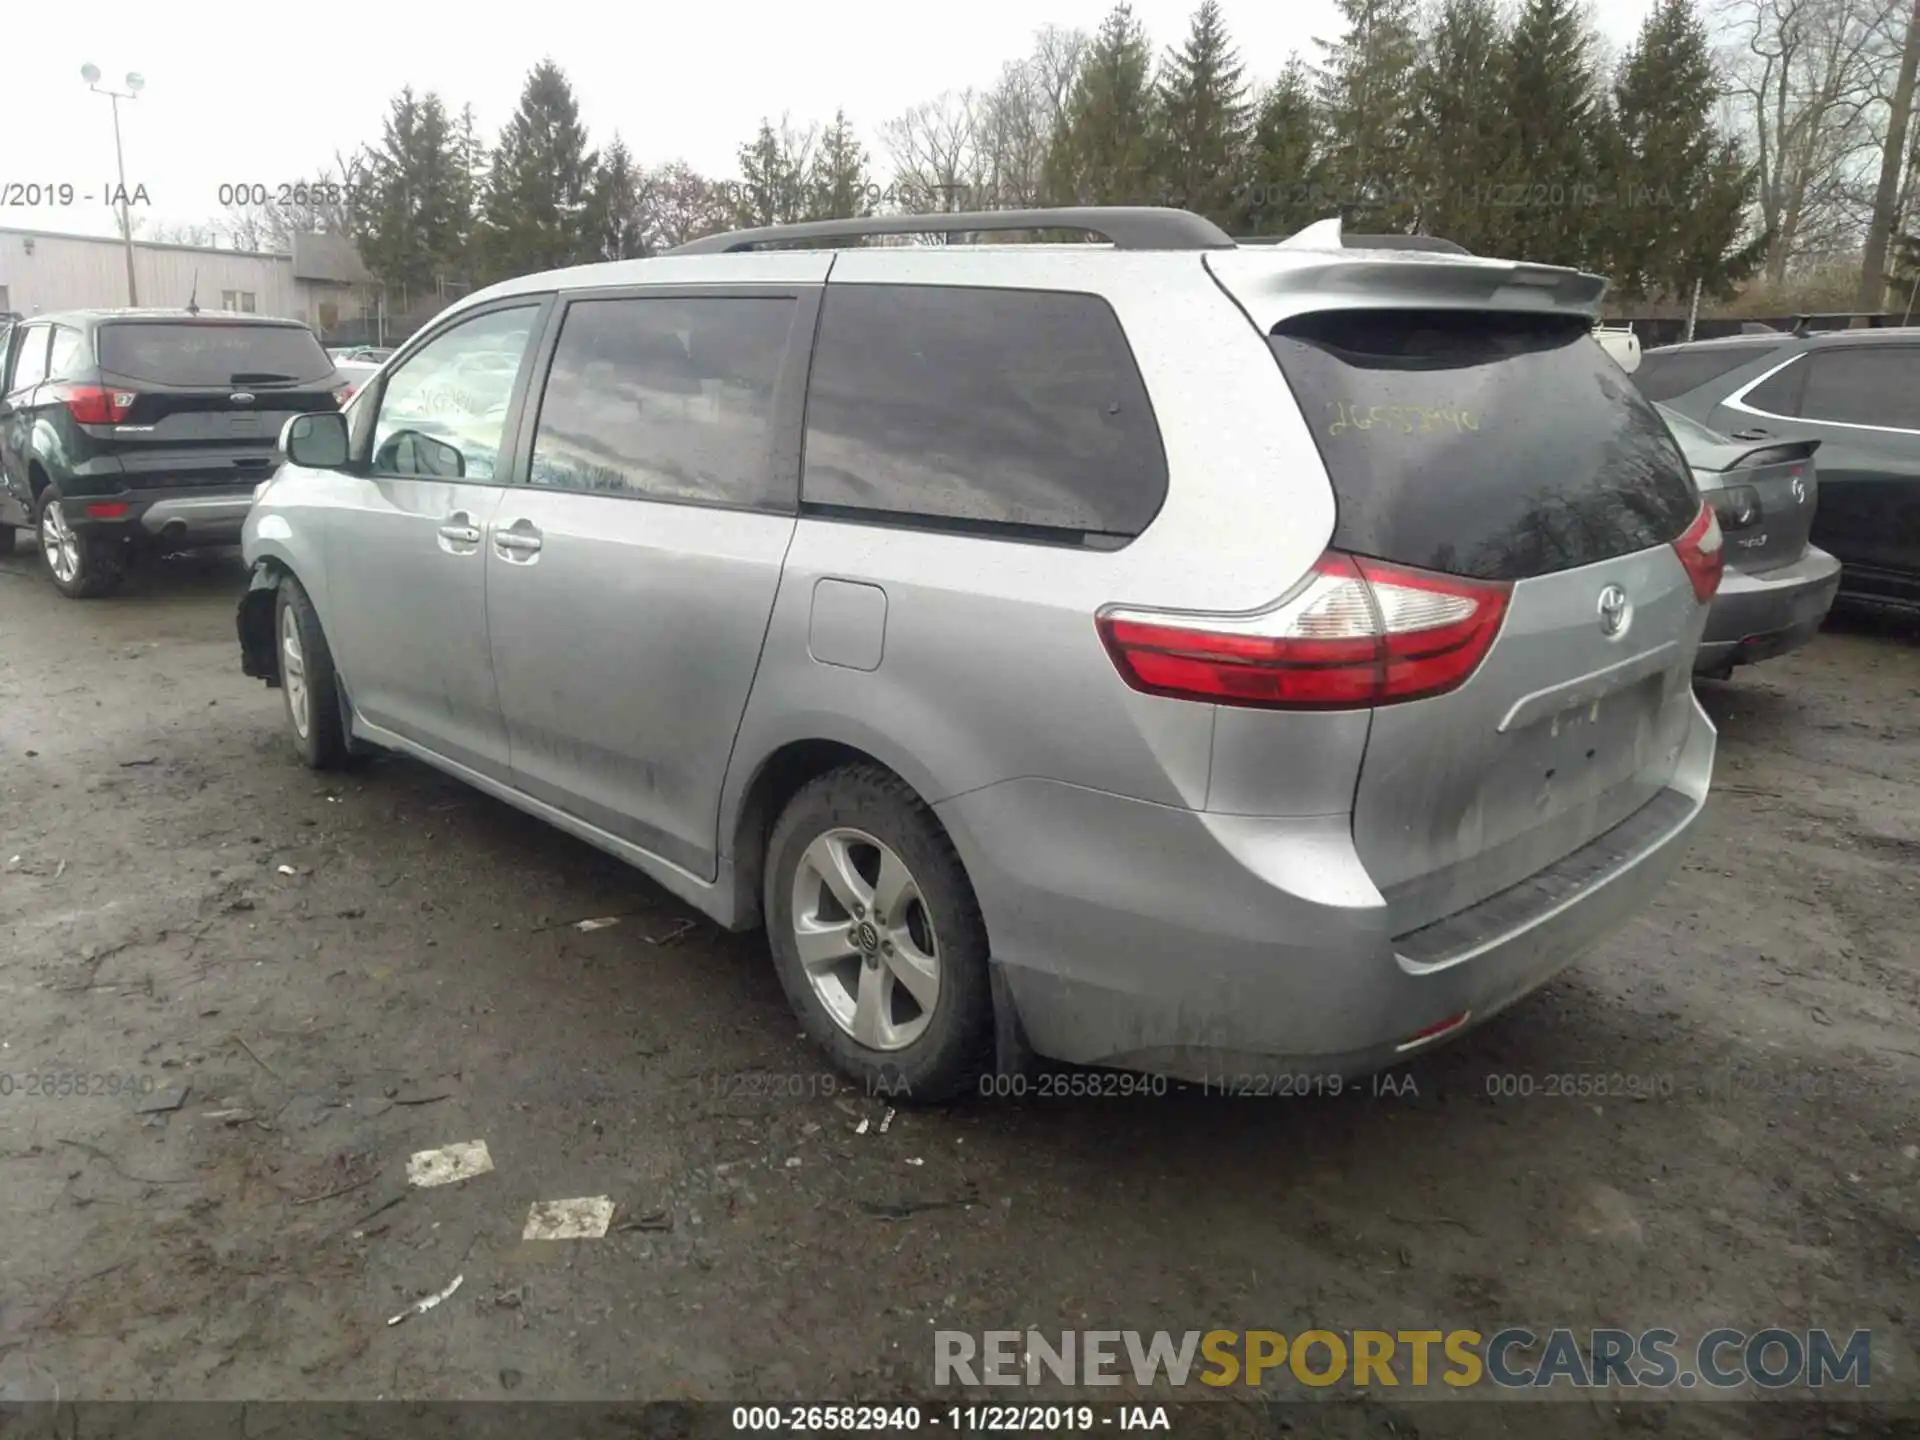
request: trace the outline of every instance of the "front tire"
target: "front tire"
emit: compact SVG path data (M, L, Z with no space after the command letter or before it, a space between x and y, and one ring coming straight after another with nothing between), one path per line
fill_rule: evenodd
M39 497L37 524L39 545L50 577L58 591L72 599L98 598L119 587L125 572L125 541L74 529L67 518L61 494L51 485Z
M336 674L327 641L309 597L296 579L287 574L279 583L275 607L275 640L282 693L295 750L310 769L327 770L342 767L349 755Z
M830 772L805 785L784 809L769 838L763 904L776 972L805 1030L840 1070L874 1093L918 1103L950 1100L973 1091L993 1060L993 1015L985 924L960 859L930 808L900 778L875 765L854 765Z

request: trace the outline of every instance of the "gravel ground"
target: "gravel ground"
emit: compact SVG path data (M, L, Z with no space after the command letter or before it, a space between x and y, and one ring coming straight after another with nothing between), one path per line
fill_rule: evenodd
M933 1329L1621 1326L1872 1329L1876 1391L1913 1399L1920 1298L1920 660L1911 627L1851 621L1797 654L1702 689L1722 736L1716 790L1687 867L1653 907L1561 981L1395 1082L1333 1099L1136 1098L995 1102L899 1115L835 1079L800 1040L757 937L725 935L616 862L413 762L386 758L336 778L302 770L283 735L280 696L239 675L232 611L245 574L227 555L155 565L107 602L61 600L25 552L0 560L0 1045L0 1214L0 1397L203 1398L890 1398L930 1392ZM606 1239L527 1243L520 1230L535 1200L600 1194L618 1207ZM434 1190L404 1185L409 1153L474 1138L488 1144L494 1172ZM1420 1406L1417 1433L1549 1433L1513 1419ZM1668 1434L1759 1434L1724 1405L1676 1406ZM1653 1099L1548 1094L1570 1072L1643 1081ZM1593 1434L1636 1429L1645 1410L1579 1402ZM26 1094L30 1075L144 1094ZM456 1296L396 1327L387 1318L458 1277ZM1323 1408L1370 1424L1371 1400Z

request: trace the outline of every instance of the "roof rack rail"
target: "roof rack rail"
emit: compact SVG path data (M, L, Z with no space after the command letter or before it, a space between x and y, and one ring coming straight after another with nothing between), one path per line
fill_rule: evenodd
M1397 234L1363 235L1342 232L1338 236L1341 247L1355 249L1401 249L1470 255L1471 251L1456 242L1437 236ZM1284 245L1296 240L1294 235L1233 236L1236 246ZM1332 238L1331 232L1322 232L1323 238Z
M876 216L803 222L727 232L698 238L665 252L678 255L735 253L775 244L882 236L1060 230L1095 235L1120 250L1202 250L1234 248L1235 241L1205 217L1181 209L1138 206L1094 206Z
M1814 327L1813 321L1844 321L1865 320L1869 322L1865 328L1884 328L1893 324L1894 318L1891 312L1877 311L1873 312L1834 312L1802 314L1795 316L1791 333L1798 338L1817 328L1852 328L1836 326Z

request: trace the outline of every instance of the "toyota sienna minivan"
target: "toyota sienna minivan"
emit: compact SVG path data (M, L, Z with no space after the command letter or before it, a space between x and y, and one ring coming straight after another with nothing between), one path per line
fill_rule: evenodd
M774 965L806 1030L851 1077L920 1099L950 1097L1031 1056L1193 1079L1369 1071L1468 1029L1534 989L1638 910L1673 869L1706 796L1716 738L1689 681L1721 566L1721 535L1661 417L1592 337L1604 280L1570 270L1423 250L1348 247L1328 221L1282 244L1240 247L1203 218L1170 209L1089 209L822 222L709 237L660 257L529 275L469 296L412 339L341 411L294 418L244 528L253 578L238 617L245 672L281 688L294 746L317 768L373 746L414 756L624 859L728 928L765 927ZM866 245L876 235L1088 233L1095 243Z

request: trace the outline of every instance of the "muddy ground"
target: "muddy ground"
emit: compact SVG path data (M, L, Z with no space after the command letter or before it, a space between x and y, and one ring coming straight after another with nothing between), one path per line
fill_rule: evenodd
M1910 626L1848 621L1799 654L1701 689L1722 736L1716 791L1688 866L1654 907L1550 989L1411 1071L1396 1093L1325 1099L1083 1099L898 1113L834 1080L800 1040L757 937L727 936L616 862L413 762L388 758L334 779L301 769L283 735L280 696L239 675L232 612L245 575L232 556L170 561L100 603L61 600L25 552L0 563L0 1076L0 1398L480 1397L872 1398L930 1393L933 1329L1618 1326L1871 1328L1878 1392L1914 1398L1920 1294L1920 655ZM603 1241L523 1242L533 1200L605 1194L619 1207ZM463 1185L407 1190L410 1152L483 1137L497 1168ZM1636 1078L1654 1099L1546 1094L1569 1073ZM1665 1433L1756 1433L1720 1406L1693 1404ZM1640 1429L1639 1414L1578 1401L1595 1434ZM144 1094L30 1094L38 1074ZM397 1327L386 1319L459 1276L456 1296ZM1477 1416L1490 1433L1563 1433L1531 1409L1527 1421ZM188 1087L177 1110L139 1113L173 1086ZM1429 1405L1417 1433L1454 1433ZM605 915L621 923L583 934L569 922Z

